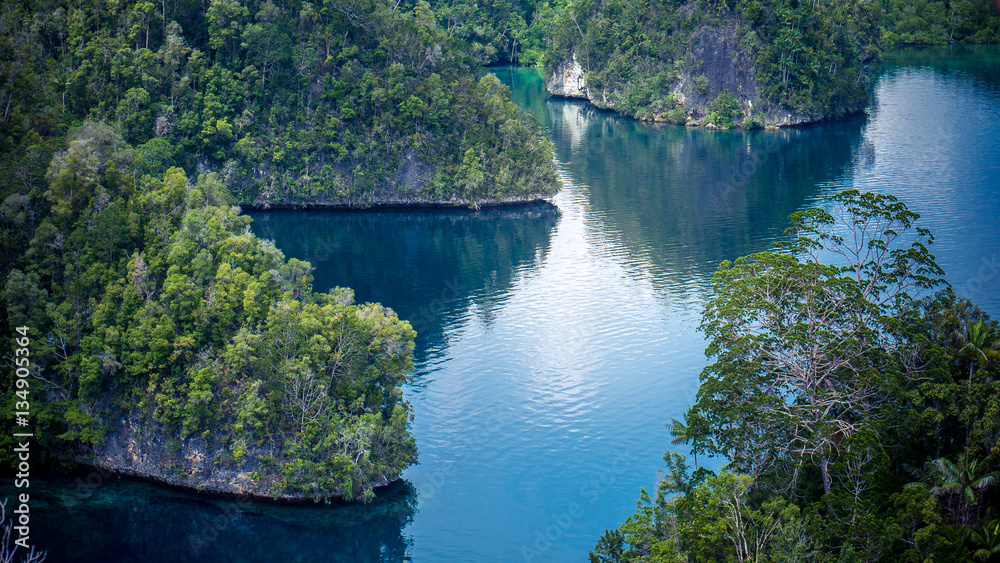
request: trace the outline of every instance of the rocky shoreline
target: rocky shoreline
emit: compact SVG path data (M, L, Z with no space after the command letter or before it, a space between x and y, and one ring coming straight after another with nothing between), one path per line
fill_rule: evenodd
M243 211L305 210L356 211L378 210L459 209L487 209L529 207L539 205L552 205L553 196L536 195L528 198L508 198L473 201L460 199L446 200L392 199L373 201L345 202L316 202L255 204L251 203L243 203L239 204Z
M574 52L572 57L560 62L551 73L545 77L545 89L555 97L586 100L599 109L617 111L607 91L593 92L587 87L585 75L587 71L581 66ZM805 125L848 114L863 111L862 106L828 114L811 115L799 113L785 108L769 108L763 112L764 121L761 125L766 129ZM707 122L707 96L691 96L689 80L681 79L675 86L673 93L685 105L687 116L686 122L676 124L696 127L719 128ZM756 94L755 88L748 94L746 89L737 87L737 99L741 101L745 118L750 118L754 108L751 96ZM734 80L717 80L715 84L710 83L710 91L720 91L734 85ZM661 115L644 118L635 118L641 121L662 122L676 122Z
M285 491L280 485L283 476L277 466L283 461L278 444L249 445L243 458L235 461L227 448L200 434L181 438L154 422L133 413L127 416L119 416L115 426L98 447L77 457L77 462L100 472L140 479L163 485L196 492L276 502L294 503L345 498L342 491ZM383 475L373 483L373 487L383 487L399 479L399 475Z
M628 85L611 83L592 88L587 83L588 63L575 50L558 64L548 69L544 78L545 89L555 97L587 100L600 109L615 111L642 121L667 122L690 126L715 126L709 120L709 105L725 91L732 95L738 105L736 127L751 128L773 128L805 125L863 111L868 102L866 98L849 107L829 107L817 113L805 113L767 101L758 87L758 72L753 54L739 37L739 24L734 18L720 24L703 26L691 33L690 49L679 66L667 93L678 103L675 108L666 108L660 113L632 115L615 107L615 103L628 89Z

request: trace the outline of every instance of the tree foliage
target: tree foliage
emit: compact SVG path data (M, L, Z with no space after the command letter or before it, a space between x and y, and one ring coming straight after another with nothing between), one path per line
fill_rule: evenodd
M733 467L753 475L787 464L793 476L802 470L802 464L815 462L823 475L825 494L830 492L832 477L828 474L831 458L850 448L856 431L873 429L885 415L881 410L908 375L904 351L900 348L899 323L912 308L913 292L934 288L942 273L923 242L932 240L928 232L912 226L918 216L890 196L845 191L832 199L838 217L816 208L791 215L793 240L784 246L784 252L761 252L721 266L713 281L716 295L706 309L702 327L709 339L708 354L717 360L704 371L698 401L691 415L713 433L702 435L701 446L729 458ZM820 255L837 257L838 262L830 264L819 262Z
M707 105L728 88L741 103L738 123L754 128L792 112L824 118L861 110L868 101L882 47L902 43L992 43L1000 38L1000 19L988 0L855 1L809 2L796 0L735 2L731 0L646 2L627 0L588 0L567 3L549 11L536 10L533 26L546 27L544 56L534 58L550 72L575 54L584 71L593 102L639 119L685 123L688 114L724 128L730 126L722 114L708 115ZM726 124L714 123L719 116Z
M968 301L957 297L946 285L930 251L931 233L916 226L919 216L891 196L846 191L831 198L830 208L800 211L791 216L790 238L775 249L724 263L714 278L715 296L705 309L702 326L709 339L707 354L715 360L704 371L696 405L669 426L699 453L725 457L728 463L718 475L702 468L689 475L681 457L670 452L655 502L643 493L637 512L617 530L606 533L591 556L594 561L954 561L991 556L1000 456L1000 366L991 355L978 356L968 344L989 348L998 325Z
M626 0L586 0L568 5L553 21L544 63L549 71L574 54L586 72L587 88L599 103L636 118L684 122L676 117L678 101L683 100L689 114L698 114L726 90L739 100L739 122L766 113L774 119L791 111L807 115L831 116L859 110L867 103L879 56L879 15L869 3L852 0L829 2L736 2L719 0L695 2L637 2ZM707 110L723 121L716 126L729 127L730 107L720 113L717 108Z
M20 176L25 187L35 186L54 147L47 144L63 135L66 127L86 118L114 123L119 133L145 157L145 171L161 174L175 164L191 175L212 169L240 202L264 206L281 203L342 203L360 205L381 201L474 201L553 194L556 184L550 147L536 122L512 106L506 88L473 79L473 59L463 52L461 40L439 28L429 4L417 1L408 7L379 0L275 3L222 0L154 4L129 0L112 10L93 2L51 8L43 2L5 2L0 13L4 33L2 55L3 114L0 123L1 153L20 156L2 169L5 182ZM473 187L456 180L463 172L463 157L469 149L480 156L483 180ZM15 193L31 197L30 191L9 189L2 197Z
M129 420L143 428L140 438L156 442L199 440L208 444L215 464L257 474L251 488L261 494L303 493L311 497L370 498L372 487L393 477L415 460L416 448L408 428L411 415L399 389L412 368L413 329L379 304L354 305L352 291L338 287L329 293L313 292L310 264L283 256L271 243L254 237L218 175L209 172L191 183L181 169L172 167L162 175L141 174L135 152L111 128L101 123L89 122L71 132L67 149L56 154L47 171L50 214L41 220L29 244L25 269L13 269L2 291L10 326L29 326L32 334L32 369L41 440L48 452L72 461L102 450L110 436L128 432Z
M883 13L883 39L888 44L938 44L961 43L1000 43L1000 16L995 11L989 0L917 0L913 1L881 0L881 9Z

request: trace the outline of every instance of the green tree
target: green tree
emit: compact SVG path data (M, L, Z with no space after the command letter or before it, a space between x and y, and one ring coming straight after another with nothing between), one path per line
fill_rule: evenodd
M890 499L892 518L886 521L886 527L897 539L890 551L890 561L924 561L928 560L943 561L955 561L962 560L965 554L962 548L961 533L947 523L938 500L924 483L911 483L892 495Z
M946 458L938 458L929 463L929 477L934 486L930 490L932 494L946 499L945 505L954 515L957 522L967 527L977 519L984 492L1000 480L1000 472L991 470L991 463L985 459L971 459L964 451L953 461Z
M979 560L988 561L995 558L1000 552L1000 520L994 520L989 522L984 523L981 529L968 529L968 536L971 541L976 547L974 557Z
M675 418L671 418L671 422L666 424L666 428L672 437L671 444L678 444L682 443L687 444L695 438L694 430L687 423L687 416L685 415L683 421ZM694 461L695 469L698 469L697 452L692 452L694 456Z
M1000 357L1000 352L997 348L1000 342L993 330L981 320L965 328L962 332L957 333L956 338L961 346L959 353L970 356L969 377L968 386L971 391L974 368L978 362L982 366L988 363L990 359Z
M735 124L734 117L741 113L738 100L727 90L723 90L708 106L708 114L706 121L712 123L720 128L732 128Z
M244 20L249 14L249 10L237 0L211 0L206 15L209 25L209 44L216 50L226 54L231 60L236 57L240 31L244 26Z
M706 308L703 320L714 362L704 370L697 402L682 419L667 425L675 439L693 441L693 451L725 455L730 463L717 475L701 467L690 477L681 457L669 452L655 503L643 492L637 510L617 531L608 531L594 549L593 561L963 561L972 559L970 529L991 516L996 494L998 438L996 362L979 365L984 378L968 389L965 344L956 334L972 335L984 347L983 335L997 330L987 314L946 287L919 300L920 294L942 284L941 273L927 247L932 235L915 225L918 217L893 197L848 191L836 195L827 210L806 210L792 215L791 239L777 249L722 265L714 280L717 293ZM991 532L984 528L983 542L992 546ZM910 484L907 471L921 480Z
M791 215L793 240L781 245L783 252L762 252L722 265L713 279L716 295L708 304L701 327L709 337L708 353L717 359L702 373L702 385L688 421L701 430L695 448L727 456L735 468L753 475L782 468L792 474L791 488L803 463L815 463L821 473L823 493L830 493L833 483L830 465L843 449L846 440L861 429L875 429L882 407L894 396L907 371L897 358L899 319L913 308L911 292L929 289L940 283L941 271L923 242L932 240L929 231L912 226L918 215L891 196L845 191L831 198L834 214L816 208ZM819 262L821 252L842 262L841 266Z
M611 530L606 530L597 543L594 550L589 553L589 561L592 563L620 563L624 561L624 544L625 546L624 534L619 530L613 529Z

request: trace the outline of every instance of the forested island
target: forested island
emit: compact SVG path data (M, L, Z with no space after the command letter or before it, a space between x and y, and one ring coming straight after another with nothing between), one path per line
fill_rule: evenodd
M294 204L348 205L437 203L462 205L543 199L557 189L550 146L535 122L522 116L494 77L474 78L475 63L459 42L437 26L430 6L422 2L405 6L379 1L276 4L272 2L241 3L236 1L153 3L134 1L110 4L98 1L69 7L41 2L6 3L2 14L3 88L2 153L7 157L1 174L7 191L37 184L50 154L65 147L65 128L85 119L114 123L122 138L142 155L141 171L157 174L176 164L192 175L215 170L239 203L264 207Z
M55 156L45 174L50 186L43 198L52 205L31 235L27 250L6 278L3 293L8 331L18 330L18 347L29 350L33 430L39 444L57 464L83 463L191 488L272 498L372 498L372 486L384 485L414 460L417 451L408 427L410 415L399 388L411 369L414 333L409 324L378 304L357 305L349 288L314 293L309 263L287 258L269 242L253 237L227 189L213 172L190 182L183 171L173 166L161 176L141 175L135 170L141 155L106 124L89 121L68 131L69 147Z
M554 19L544 63L550 93L588 99L599 107L614 110L638 119L725 128L736 126L751 128L809 123L860 111L868 105L883 45L903 43L1000 42L1000 20L986 1L909 3L842 0L827 2L801 2L794 0L771 2L696 1L651 3L597 0L570 4Z
M685 124L752 128L809 123L862 110L868 103L883 46L902 44L1000 43L1000 19L988 0L923 0L919 2L839 0L826 2L717 0L642 2L629 0L541 1L515 3L495 0L472 4L448 1L434 8L450 29L470 42L470 50L485 62L515 62L538 65L545 70L549 92L559 96L587 99L599 107L640 119Z
M415 205L472 206L546 199L558 189L551 147L534 118L522 115L494 75L475 78L476 63L437 24L428 4L218 2L90 2L72 5L42 2L4 2L0 15L0 92L4 110L0 121L3 330L5 357L28 350L34 432L51 465L87 464L191 488L280 499L372 499L373 487L386 484L417 459L408 409L399 389L412 370L413 329L379 304L354 304L351 289L313 292L309 263L287 259L271 243L254 237L239 207ZM15 369L4 371L5 388L14 389ZM4 459L11 462L14 447L6 435ZM13 413L16 396L3 399Z
M575 5L558 24L546 60L550 92L590 99L596 105L641 119L727 128L739 124L745 128L806 123L859 111L869 102L869 94L878 70L880 28L875 5L867 1L793 2L670 2L659 4L597 2Z
M705 309L700 329L707 335L710 364L703 370L696 402L682 418L667 424L675 443L690 443L694 464L670 450L654 499L643 489L636 512L617 529L607 530L589 556L593 563L712 561L994 561L1000 551L1000 482L1000 326L983 311L951 290L929 249L933 234L917 225L919 217L893 196L845 191L831 198L832 210L812 209L793 213L787 239L775 249L723 263L713 278L714 296ZM724 458L726 464L717 472L698 465L698 454Z

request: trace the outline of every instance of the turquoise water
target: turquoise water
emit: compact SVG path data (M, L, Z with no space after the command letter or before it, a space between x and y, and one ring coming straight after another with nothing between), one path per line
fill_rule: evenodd
M704 340L696 330L714 269L724 260L765 248L783 232L786 216L848 186L894 194L925 216L920 221L938 236L932 248L956 289L996 316L1000 310L1000 48L989 47L900 50L888 57L868 114L805 128L776 131L712 131L634 122L574 101L545 99L538 74L526 69L494 69L519 104L543 122L554 145L564 188L551 205L482 212L274 212L253 214L255 233L271 239L288 255L313 262L317 290L339 285L355 288L358 301L380 301L411 321L419 331L416 374L405 392L413 407L421 461L369 506L284 507L197 496L127 480L101 479L92 487L61 479L47 483L36 541L58 560L100 560L102 551L121 561L191 559L249 561L269 559L368 561L582 561L605 528L618 526L634 509L640 487L653 488L669 438L663 424L692 404L704 360Z

